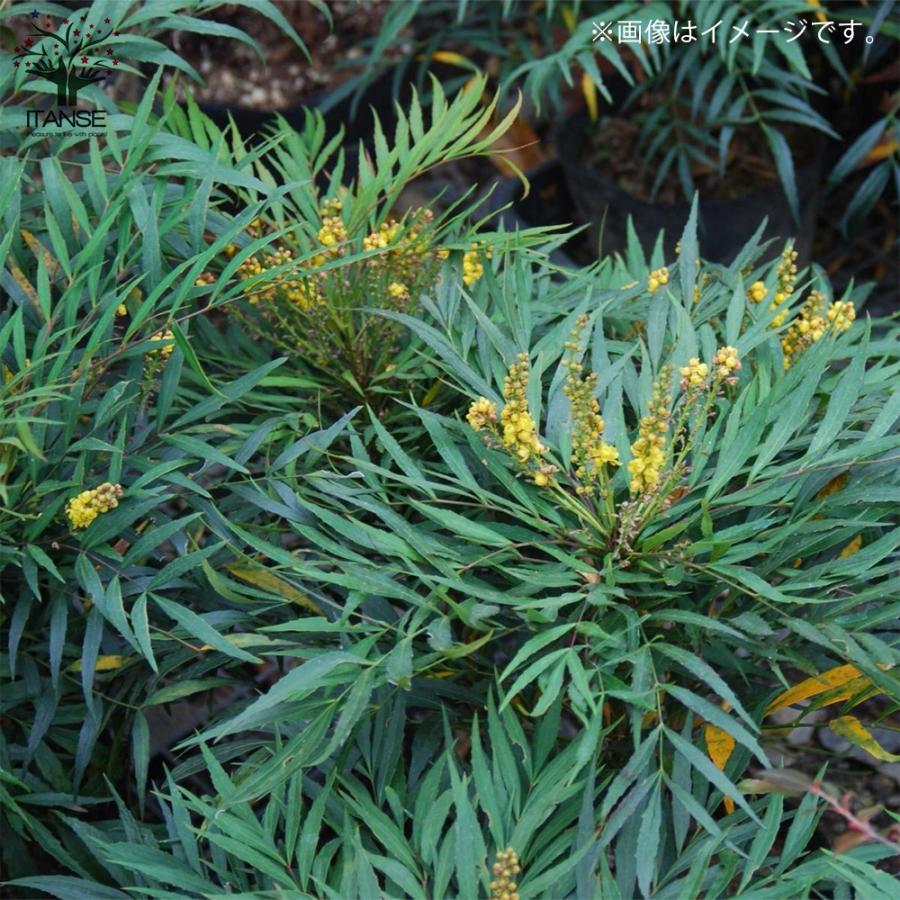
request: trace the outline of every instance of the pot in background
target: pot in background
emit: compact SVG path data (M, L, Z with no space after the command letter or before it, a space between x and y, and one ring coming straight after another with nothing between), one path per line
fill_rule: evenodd
M649 203L634 196L582 155L587 116L580 114L569 119L556 134L556 146L567 187L580 223L589 225L592 246L602 246L602 255L625 250L628 216L632 218L636 232L645 248L653 247L660 229L665 229L667 240L674 242L682 230L690 212L690 203ZM801 221L795 221L780 183L754 191L749 184L747 194L727 198L699 195L698 237L702 257L729 265L764 217L769 219L763 239L776 238L782 240L793 237L801 259L808 259L812 245L819 186L822 174L822 153L818 148L813 157L795 170Z

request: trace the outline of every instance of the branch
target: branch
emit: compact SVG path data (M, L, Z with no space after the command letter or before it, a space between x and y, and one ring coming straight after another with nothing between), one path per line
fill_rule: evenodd
M862 818L854 814L850 808L850 794L845 794L841 799L829 793L818 780L814 780L808 789L810 793L826 802L832 810L846 820L850 829L864 835L866 839L879 843L890 848L895 852L900 853L900 846L882 835L866 818Z
M107 67L98 67L103 71L99 74L94 72L89 69L83 69L79 71L76 69L72 70L72 74L76 75L76 78L87 83L95 83L105 79L107 71L111 71L111 67Z
M93 46L95 44L99 44L106 40L113 34L112 29L110 29L105 36L101 35L98 31L93 39L83 44L82 47L83 49L87 47Z
M29 55L43 57L47 57L47 55L42 48L40 52L27 48L26 50L22 51L14 56L13 59L17 59L22 58Z
M37 25L33 25L34 33L49 37L62 41L66 44L66 39L62 35L55 32L42 29Z

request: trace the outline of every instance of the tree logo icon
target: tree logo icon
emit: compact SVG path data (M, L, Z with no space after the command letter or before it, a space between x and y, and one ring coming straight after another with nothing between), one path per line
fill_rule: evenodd
M108 17L96 26L83 15L65 19L55 28L51 17L42 17L36 9L31 14L32 30L21 46L15 46L14 67L24 67L30 77L47 79L57 86L57 106L74 106L77 102L78 91L85 86L101 81L119 64L112 46L107 46L121 33L113 30Z

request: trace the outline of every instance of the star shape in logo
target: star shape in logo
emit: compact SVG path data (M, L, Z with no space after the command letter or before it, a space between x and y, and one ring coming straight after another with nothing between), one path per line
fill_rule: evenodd
M34 9L30 14L32 19L36 19L39 18L40 14L38 10Z

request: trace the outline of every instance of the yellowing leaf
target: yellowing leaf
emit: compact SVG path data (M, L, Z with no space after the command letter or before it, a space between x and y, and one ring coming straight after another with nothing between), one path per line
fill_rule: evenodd
M438 50L432 53L431 58L434 61L469 69L474 71L478 71L478 66L466 57L457 52L451 51Z
M430 406L440 390L441 384L441 380L436 380L430 389L426 393L421 402L421 407L426 407Z
M734 738L727 732L714 725L706 723L704 734L708 755L719 770L724 770L734 750L736 743ZM727 814L734 812L735 807L734 802L731 798L726 796L723 800Z
M880 690L868 676L863 675L849 681L818 696L811 704L810 709L818 709L845 700L853 699L853 706L857 705L867 699L878 694Z
M845 472L831 479L816 495L816 499L823 499L836 493L843 489L849 481L849 473Z
M847 715L835 719L828 724L831 730L852 743L860 747L878 759L890 762L900 762L900 754L890 753L879 744L874 737L856 717Z
M855 666L847 664L829 670L817 676L806 679L781 694L770 703L766 710L766 715L790 706L798 702L845 684L859 677L861 673ZM858 690L854 690L849 693L840 693L834 697L833 702L853 695Z
M862 546L862 535L857 535L842 549L838 555L839 559L849 558L858 552Z
M237 633L239 634L222 635L223 639L233 646L240 648L251 647L271 643L271 639L266 636L252 633ZM198 648L200 652L208 652L217 649L209 644L203 644Z
M51 279L57 276L60 266L54 255L48 251L32 233L25 229L21 229L20 234L36 258L42 259Z
M277 595L288 601L304 607L319 615L323 615L322 611L314 601L301 591L268 570L260 567L248 567L233 565L227 567L230 574L263 590Z
M11 273L19 286L31 302L38 310L40 309L36 290L22 271L14 262L10 262L9 267Z
M493 636L493 629L474 641L470 643L455 645L443 652L443 656L447 658L462 658L474 652L490 641Z
M598 110L597 91L596 86L589 74L585 71L582 76L582 91L591 121L596 121L598 117Z
M892 139L889 135L884 135L880 141L872 148L866 156L859 164L856 168L863 168L874 163L893 155L900 148L900 144L896 139Z
M732 754L736 744L735 739L727 732L711 724L706 724L704 734L708 753L711 759L719 769L723 771Z
M115 670L121 668L129 661L130 657L122 655L115 654L111 655L101 655L97 657L93 671L99 672ZM69 666L70 671L82 671L83 659L78 659Z

